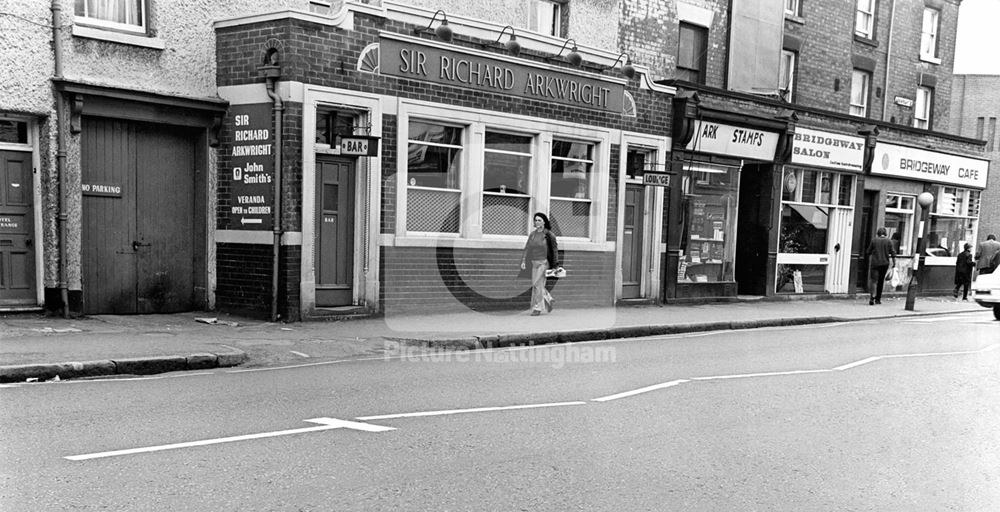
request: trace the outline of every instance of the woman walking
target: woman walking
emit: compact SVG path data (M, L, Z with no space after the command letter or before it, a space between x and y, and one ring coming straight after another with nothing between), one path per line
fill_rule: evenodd
M550 268L556 269L559 265L556 236L551 232L551 225L545 213L537 212L533 218L534 229L530 233L522 255L521 270L526 269L527 265L531 265L532 292L531 303L531 317L540 315L543 307L550 312L553 308L554 299L545 288L546 278L546 270Z

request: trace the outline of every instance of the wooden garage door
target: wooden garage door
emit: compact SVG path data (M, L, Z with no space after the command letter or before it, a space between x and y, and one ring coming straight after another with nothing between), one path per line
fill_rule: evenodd
M85 118L82 136L83 231L82 235L84 311L89 314L175 312L193 309L195 258L194 250L195 194L195 146L198 136L190 129L101 118Z

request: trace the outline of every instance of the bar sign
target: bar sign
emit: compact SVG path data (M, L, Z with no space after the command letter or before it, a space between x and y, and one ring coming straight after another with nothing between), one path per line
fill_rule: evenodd
M670 186L670 175L666 173L655 173L647 172L643 174L643 181L644 185L667 187Z
M342 136L340 146L341 155L354 156L378 156L379 137L363 136Z

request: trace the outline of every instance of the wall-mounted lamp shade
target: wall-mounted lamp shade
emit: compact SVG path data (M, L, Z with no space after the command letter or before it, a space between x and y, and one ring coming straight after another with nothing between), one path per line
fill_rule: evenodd
M413 31L418 34L419 34L431 31L431 27L437 18L438 14L440 14L442 19L436 29L433 30L436 36L443 41L450 42L453 38L453 31L448 25L448 21L445 12L439 9L434 14L430 22L426 28L418 28Z
M614 64L609 67L604 69L612 69L621 62L622 57L626 57L626 60L620 69L621 74L626 77L630 79L635 76L636 72L629 55L625 53L621 53L616 60Z
M497 40L492 44L495 46L499 46L500 42L505 32L510 28L510 33L508 41L503 45L510 54L517 56L521 50L521 46L517 39L514 29L511 25L506 25L501 31Z
M562 47L556 57L561 57L564 52L571 41L573 45L570 51L565 57L566 61L573 66L580 66L582 62L582 57L578 51L577 45L574 39L567 39L567 40Z

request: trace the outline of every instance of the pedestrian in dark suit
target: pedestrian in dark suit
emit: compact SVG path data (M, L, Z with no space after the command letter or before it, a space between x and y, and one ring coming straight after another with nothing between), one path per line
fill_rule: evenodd
M891 241L887 236L887 229L881 226L877 231L877 236L870 243L865 254L868 256L870 269L869 276L876 281L874 283L874 290L870 287L870 291L875 291L870 296L869 305L881 304L881 298L886 274L890 265L895 266L895 252Z
M977 266L979 270L979 274L988 274L994 272L997 266L997 258L1000 253L1000 243L996 239L996 235L990 233L986 240L980 243L977 249L976 256Z
M955 286L953 295L957 300L959 289L963 287L963 294L962 301L967 300L969 290L971 283L974 265L974 262L971 251L973 245L966 243L962 252L958 254L956 259L955 276L954 280Z

